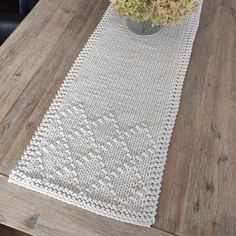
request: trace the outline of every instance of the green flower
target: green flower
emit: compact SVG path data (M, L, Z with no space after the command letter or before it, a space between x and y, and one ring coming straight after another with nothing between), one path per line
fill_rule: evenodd
M170 25L180 21L190 14L196 9L198 5L200 0L110 0L115 9L118 13L120 15L127 18L131 19L135 19L139 21L151 20L155 24Z

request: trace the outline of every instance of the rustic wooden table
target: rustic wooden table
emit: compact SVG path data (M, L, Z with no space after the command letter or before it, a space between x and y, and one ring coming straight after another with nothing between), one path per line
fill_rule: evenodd
M159 204L156 224L150 229L129 225L105 218L36 193L6 182L10 171L17 162L48 107L71 65L103 14L108 4L108 0L41 0L38 4L0 49L0 223L4 224L34 235L64 235L68 236L119 235L167 236L174 235L188 236L221 235L236 235L236 76L236 0L205 0L202 13L200 25L193 49L191 60L183 89L182 100L170 147Z

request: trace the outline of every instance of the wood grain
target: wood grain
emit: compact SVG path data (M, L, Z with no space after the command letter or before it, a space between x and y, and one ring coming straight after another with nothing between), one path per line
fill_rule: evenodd
M204 91L198 113L198 119L195 125L198 127L195 139L188 180L186 194L180 226L178 234L183 235L194 233L194 235L236 235L236 181L235 183L236 175L236 150L235 146L236 130L236 107L235 92L234 88L235 84L235 74L236 70L235 66L236 44L236 19L235 12L230 9L219 7L216 12L215 35L211 48L211 52L208 63L208 67L205 79L204 87Z
M221 4L226 7L233 9L236 9L236 0L220 0L220 4Z
M155 228L147 229L117 222L113 220L107 219L36 193L6 183L6 177L0 177L0 222L13 227L35 235L148 235L213 236L236 236L236 162L235 157L236 123L236 27L235 0L204 0L203 8L199 30L194 45L191 59L184 85L181 103L169 151L161 195L158 207ZM41 120L71 65L103 14L108 4L108 0L41 0L37 5L0 49L0 174L7 176L20 157L23 151Z
M172 235L153 228L138 227L134 225L123 223L91 213L87 211L53 199L29 190L7 183L7 177L0 176L0 222L16 228L22 231L33 235L42 236L50 235L83 236L164 236L170 236Z

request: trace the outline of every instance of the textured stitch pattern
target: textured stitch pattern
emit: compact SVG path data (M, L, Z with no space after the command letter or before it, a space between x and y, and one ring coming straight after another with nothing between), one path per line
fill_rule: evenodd
M125 22L116 15L110 5L97 28L90 38L73 65L34 136L27 147L20 161L10 174L9 181L16 184L99 214L125 222L149 227L155 222L156 208L160 192L163 173L169 144L179 105L182 87L199 21L201 9L201 4L197 12L178 25L163 29L155 35L145 36L135 35L127 29Z

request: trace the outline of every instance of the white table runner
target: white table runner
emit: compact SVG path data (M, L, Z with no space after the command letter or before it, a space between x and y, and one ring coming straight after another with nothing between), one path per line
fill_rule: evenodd
M122 221L148 227L155 222L156 208L160 192L162 178L169 144L179 105L182 87L199 21L201 5L197 12L178 25L164 28L156 34L148 36L142 36L134 34L127 29L125 21L117 16L110 6L106 12L102 20L73 65L57 95L18 164L10 174L9 181L19 185L102 215Z

